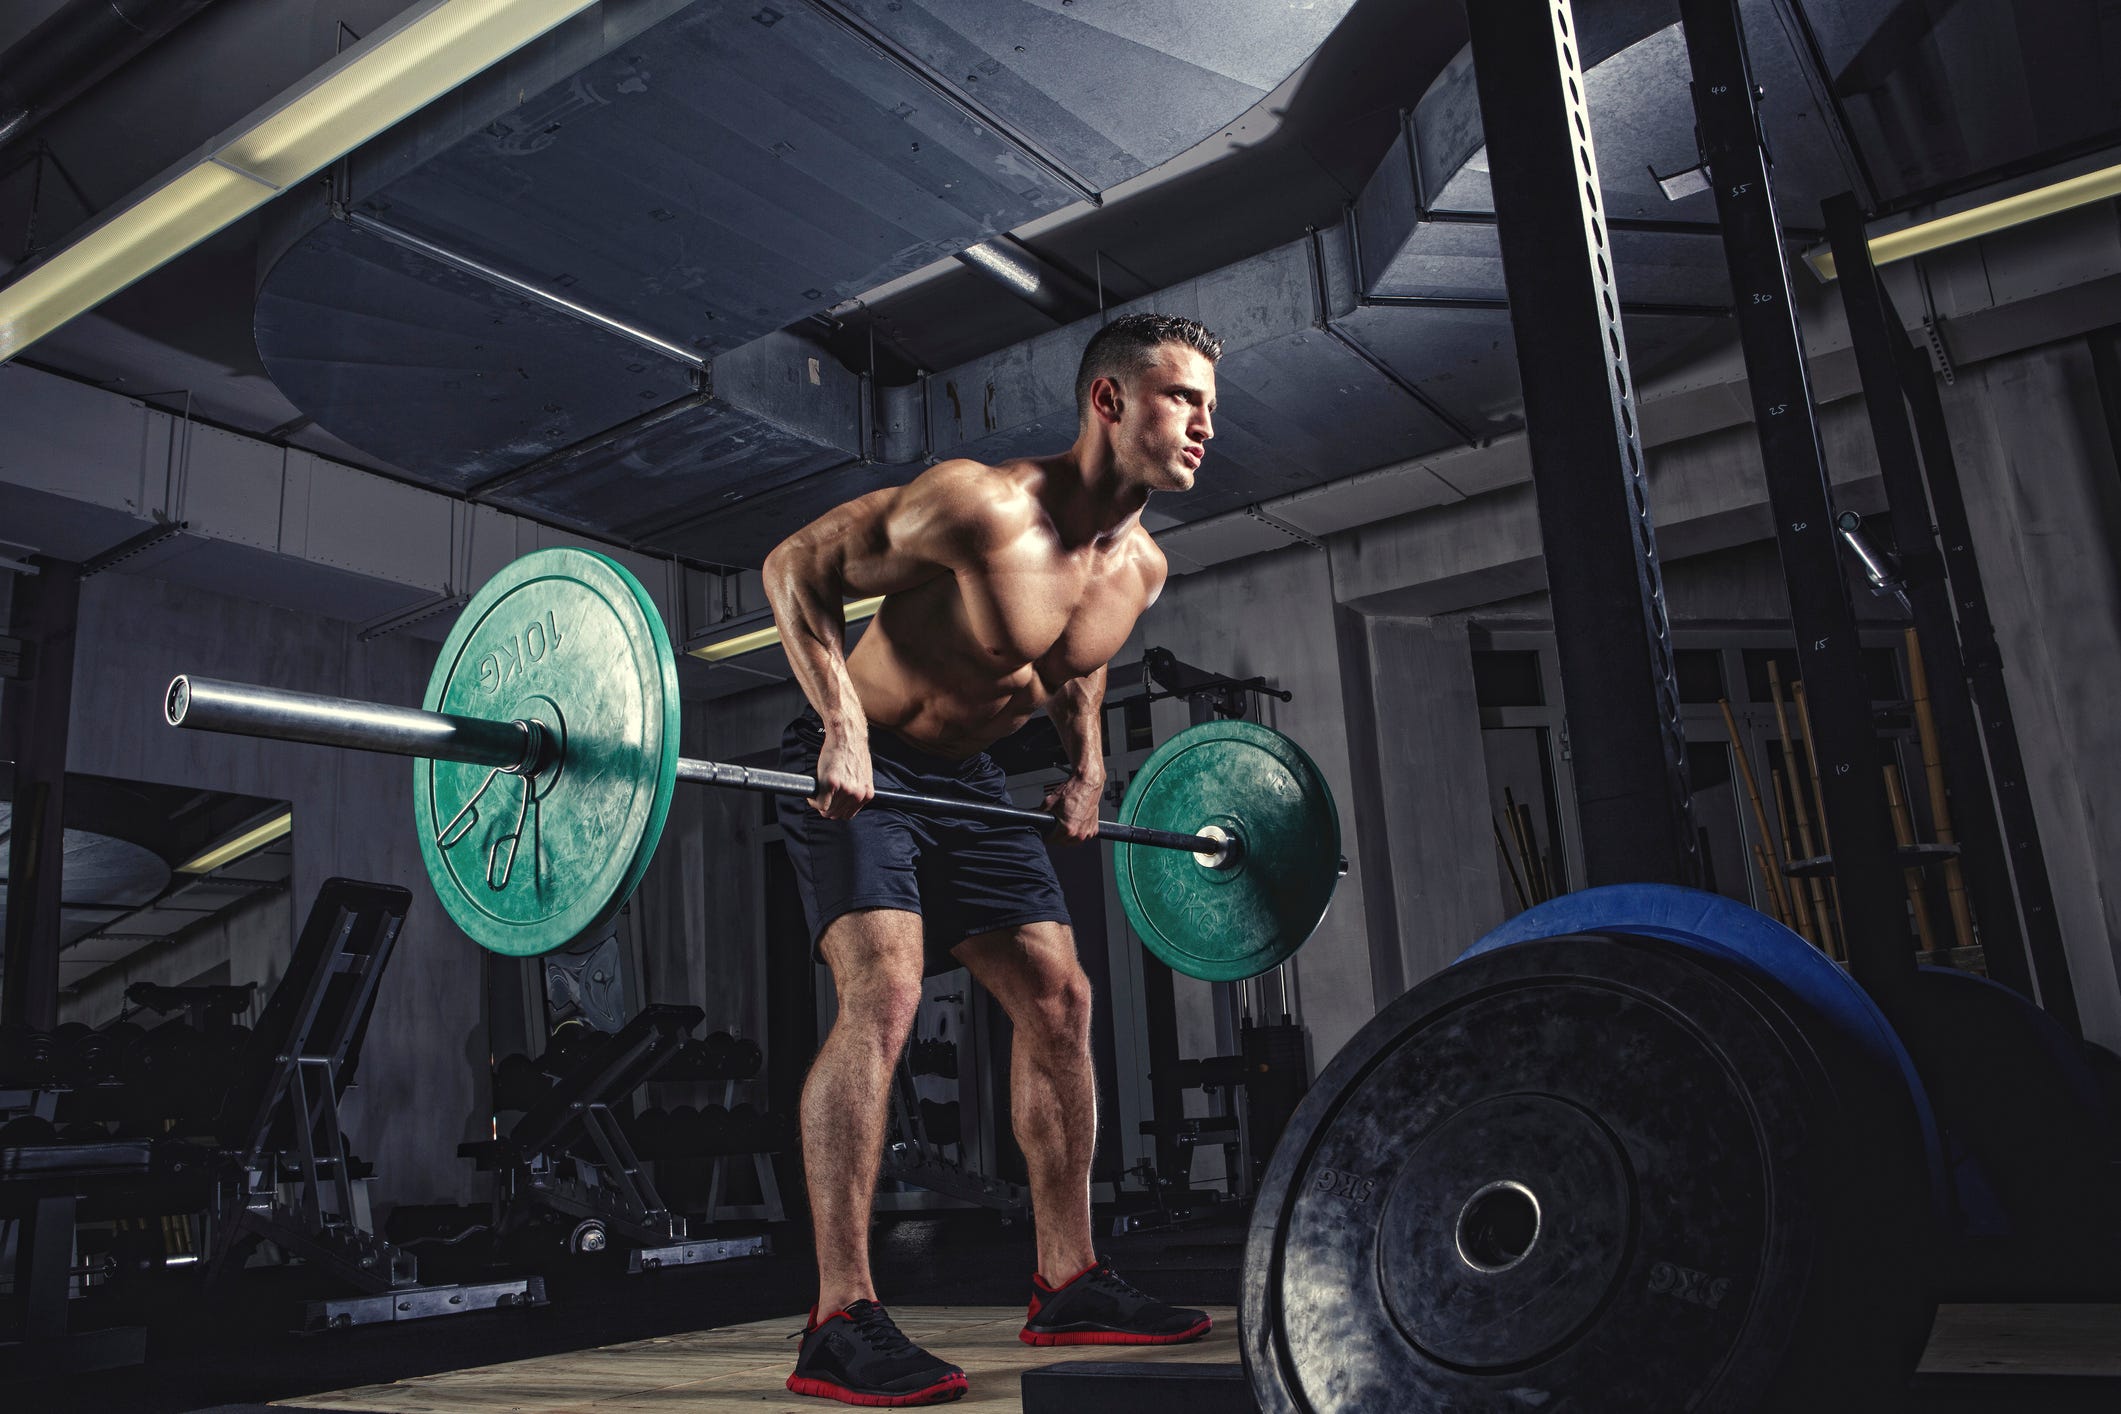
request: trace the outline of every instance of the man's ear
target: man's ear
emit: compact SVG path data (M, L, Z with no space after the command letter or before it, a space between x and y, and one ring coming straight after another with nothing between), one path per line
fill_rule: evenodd
M1121 420L1124 402L1117 380L1107 376L1100 376L1093 382L1090 401L1093 413L1108 422L1116 424Z

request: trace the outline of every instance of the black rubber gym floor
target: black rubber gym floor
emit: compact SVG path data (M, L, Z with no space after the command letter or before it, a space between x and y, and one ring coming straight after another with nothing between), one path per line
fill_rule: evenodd
M202 1301L194 1285L172 1280L134 1310L149 1326L149 1361L141 1367L71 1375L17 1371L0 1402L13 1414L35 1411L229 1411L260 1408L272 1400L786 1315L794 1332L814 1292L814 1271L803 1233L786 1227L774 1231L774 1256L628 1277L621 1259L570 1259L556 1253L536 1266L547 1278L550 1306L310 1335L290 1331L300 1301L321 1295L298 1270L249 1270L212 1303ZM882 1218L874 1232L878 1285L886 1304L1012 1304L1025 1300L1035 1252L1028 1226L1006 1226L984 1211ZM1145 1288L1178 1304L1225 1305L1238 1301L1243 1231L1234 1224L1137 1233L1105 1244L1115 1265ZM1909 1414L2064 1414L2121 1408L2121 1381L2084 1377L1989 1374L1919 1377ZM477 1281L490 1275L466 1244L419 1246L424 1279Z

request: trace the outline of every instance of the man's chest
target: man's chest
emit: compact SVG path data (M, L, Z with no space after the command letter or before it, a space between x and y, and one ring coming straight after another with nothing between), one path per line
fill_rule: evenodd
M1106 662L1124 643L1141 608L1137 577L1109 564L1063 560L1052 563L1005 566L974 575L959 575L958 586L968 628L983 655L998 666L1038 664L1041 675L1054 680L1083 675Z

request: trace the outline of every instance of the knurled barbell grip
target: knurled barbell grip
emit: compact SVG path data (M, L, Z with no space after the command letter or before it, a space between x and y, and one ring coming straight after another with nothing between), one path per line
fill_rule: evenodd
M521 721L484 719L185 675L173 679L165 696L165 718L171 726L457 762L515 771L531 766L545 736ZM680 757L676 776L682 781L807 798L818 794L814 777ZM880 789L873 798L876 803L923 813L1028 825L1042 831L1051 829L1055 818L1044 811ZM1180 850L1231 863L1231 846L1204 837L1101 821L1098 836L1101 840Z

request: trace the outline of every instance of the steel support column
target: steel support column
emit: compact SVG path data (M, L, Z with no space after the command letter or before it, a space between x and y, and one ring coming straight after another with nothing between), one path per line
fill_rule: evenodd
M1922 462L1918 455L1903 378L1910 343L1870 262L1863 215L1852 193L1828 199L1823 209L1836 260L1837 284L1847 319L1890 506L1891 521L1916 630L1928 671L1952 820L1962 845L1960 864L1980 927L1989 976L2030 998L2035 995L2026 939L2000 833L1952 603ZM2045 878L2035 830L2028 850ZM2051 899L2041 906L2049 931L2053 932Z
M1702 872L1687 783L1677 687L1629 371L1587 116L1573 14L1568 0L1471 0L1467 12L1509 304L1515 336L1589 883L1650 882L1697 884Z
M1736 0L1682 0L1681 13L1691 66L1697 129L1717 204L1745 365L1804 682L1849 962L1854 975L1888 1010L1914 972L1903 883L1878 765L1879 759L1854 612L1841 563L1838 537L1780 224L1772 199L1770 167Z
M0 703L0 756L14 761L14 790L7 853L8 888L4 954L0 954L0 1022L49 1030L57 1025L65 777L80 579L78 565L38 555L31 560L38 573L18 577L12 602L13 635L25 641L26 676L7 682Z

